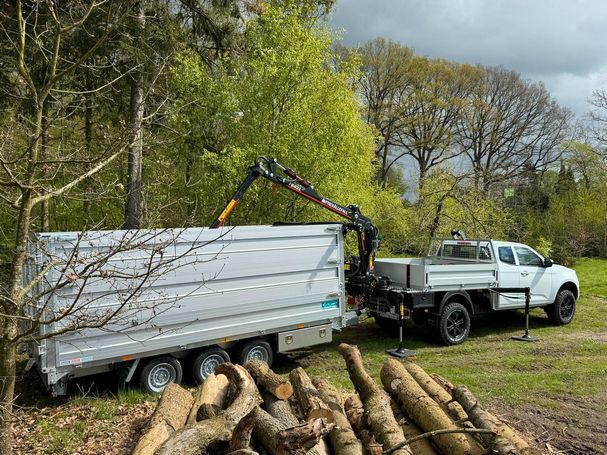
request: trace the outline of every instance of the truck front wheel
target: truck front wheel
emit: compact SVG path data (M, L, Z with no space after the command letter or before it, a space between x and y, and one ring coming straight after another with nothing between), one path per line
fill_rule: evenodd
M545 309L550 322L555 325L564 325L569 323L574 318L576 307L576 302L575 295L570 290L562 289L558 293L554 303Z
M437 328L439 337L442 343L446 345L456 345L461 343L467 339L470 331L470 317L466 308L461 304L457 302L451 302L444 307L438 320L438 324Z

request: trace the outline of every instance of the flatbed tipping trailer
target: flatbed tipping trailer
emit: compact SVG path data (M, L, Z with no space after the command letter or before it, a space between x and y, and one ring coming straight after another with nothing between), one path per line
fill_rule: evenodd
M68 379L108 371L121 372L129 382L137 371L144 389L153 392L160 391L169 381L181 381L183 366L188 366L196 380L201 381L220 363L229 359L242 364L253 357L272 363L272 352L283 352L332 341L332 329L342 329L354 315L346 313L343 267L343 235L340 223L289 226L245 226L216 229L202 228L126 231L100 231L52 233L39 234L30 243L30 256L25 279L30 280L52 261L56 264L47 272L37 291L42 297L30 311L35 312L43 308L46 315L59 315L77 299L82 310L73 313L77 317L119 307L126 295L133 294L131 301L104 328L88 328L44 339L44 335L60 330L74 320L68 317L40 327L38 334L43 340L31 344L30 354L47 386L56 394L65 394ZM85 284L79 276L85 264L98 260L119 244L135 246L110 253L95 278L89 278ZM166 262L144 284L140 292L133 292L142 279L142 273L154 261ZM66 283L64 278L69 275L75 276ZM46 294L61 282L60 288Z

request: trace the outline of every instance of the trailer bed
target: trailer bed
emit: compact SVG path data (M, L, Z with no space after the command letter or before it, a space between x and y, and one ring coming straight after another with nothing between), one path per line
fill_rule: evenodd
M37 345L34 354L46 384L51 385L66 375L79 376L128 360L301 328L324 325L330 329L331 325L341 327L345 304L343 281L343 238L340 224L287 226L246 226L217 229L195 228L140 231L94 231L83 233L58 233L40 234L30 242L30 260L27 270L29 280L49 261L59 261L46 275L43 287L49 290L69 274L75 276L73 283L49 294L37 303L37 309L44 308L47 314L59 314L77 300L80 308L73 317L81 317L118 308L122 308L105 328L88 328L45 339ZM78 275L85 266L114 250L102 269L107 276L87 280L86 287ZM59 330L75 319L69 317L48 326L41 326L40 336ZM155 273L145 279L141 277L151 264L159 266ZM127 243L137 246L118 251ZM67 262L77 264L65 270Z

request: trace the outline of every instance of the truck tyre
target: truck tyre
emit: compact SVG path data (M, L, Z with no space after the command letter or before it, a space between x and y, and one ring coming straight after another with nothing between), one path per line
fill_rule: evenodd
M254 339L243 344L238 351L238 361L242 366L251 360L259 360L265 362L271 367L273 360L273 352L271 346L267 341L260 339Z
M169 383L181 384L183 373L180 362L175 358L170 356L165 356L152 359L145 365L141 371L140 378L140 385L146 392L156 394L162 392Z
M557 295L554 303L545 309L550 322L555 325L564 325L570 323L575 314L576 306L576 302L575 295L569 290L565 289L561 289Z
M456 345L461 343L467 339L470 331L470 317L467 309L461 304L457 302L451 302L444 307L438 321L438 326L437 328L439 337L442 343L446 345Z
M218 347L213 347L202 350L194 357L192 367L192 375L196 383L200 384L210 375L214 372L215 368L221 363L230 362L230 357L226 351Z

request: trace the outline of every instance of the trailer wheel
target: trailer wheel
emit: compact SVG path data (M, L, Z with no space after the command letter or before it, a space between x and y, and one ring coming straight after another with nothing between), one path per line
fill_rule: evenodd
M258 360L266 363L271 367L273 360L273 352L271 346L267 341L259 339L254 339L243 344L239 350L238 355L238 361L242 366L251 360Z
M229 362L230 358L226 351L218 347L213 347L204 350L197 354L193 361L192 370L192 375L197 383L202 383L206 378L212 374L217 366L222 363Z
M169 383L173 383L180 384L183 376L183 371L180 363L175 357L165 356L152 359L145 365L141 371L140 380L140 384L143 389L150 393L161 393Z
M444 307L438 321L438 334L442 342L446 345L456 345L465 341L469 335L470 329L470 317L466 308L461 304L457 302L451 302Z
M569 323L574 318L576 307L576 302L575 295L570 290L562 289L558 293L554 303L545 309L550 322L555 325L564 325Z

